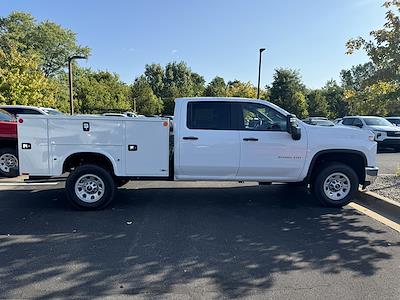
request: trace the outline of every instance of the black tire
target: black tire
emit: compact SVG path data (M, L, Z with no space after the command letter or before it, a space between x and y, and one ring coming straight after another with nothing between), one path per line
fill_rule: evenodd
M111 173L98 166L94 165L87 164L89 165L78 166L75 170L71 172L67 179L66 184L66 189L67 197L73 206L81 210L99 210L104 208L110 204L114 198L116 193L116 185ZM83 201L78 195L75 191L75 187L80 179L85 180L85 178L82 179L86 174L88 177L86 181L87 183L89 178L95 178L88 175L93 175L100 179L99 183L99 187L103 186L103 191L101 196L96 193L90 194L90 192L87 192L88 197L95 195L92 197L99 197L99 199L94 202L89 203L89 197L87 201ZM84 188L80 187L81 191ZM79 187L76 188L79 190ZM94 190L91 190L92 193Z
M356 173L352 168L347 165L340 163L330 163L324 165L321 170L314 178L312 185L312 190L314 197L318 199L324 206L333 207L337 207L339 208L344 206L351 202L351 200L355 193L358 189L359 185L359 179ZM324 187L326 179L335 173L346 175L342 176L338 175L337 178L341 179L345 186L347 181L349 184L348 188L344 188L337 192L331 191L329 187ZM340 198L339 195L343 195L345 197ZM331 199L338 196L339 199ZM331 193L331 197L326 196ZM331 185L335 185L333 181ZM334 187L331 188L334 190Z
M18 157L16 149L12 148L1 148L0 151L0 177L6 177L10 178L15 177L19 175L18 161ZM6 158L9 157L12 156L12 160ZM11 164L11 160L13 161L12 165L9 164Z

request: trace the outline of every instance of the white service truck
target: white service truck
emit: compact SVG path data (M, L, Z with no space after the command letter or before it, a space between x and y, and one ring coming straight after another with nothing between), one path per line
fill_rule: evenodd
M314 195L325 205L339 207L347 204L361 185L365 187L374 181L378 172L376 161L377 144L374 140L374 135L356 128L315 126L306 124L276 105L262 100L235 98L180 98L175 100L174 121L156 118L135 118L88 116L62 116L20 115L18 121L18 143L20 162L20 173L34 179L56 177L69 172L66 182L67 197L78 209L101 209L108 205L116 195L117 187L131 180L233 181L253 181L265 184L276 182L303 184L310 187Z

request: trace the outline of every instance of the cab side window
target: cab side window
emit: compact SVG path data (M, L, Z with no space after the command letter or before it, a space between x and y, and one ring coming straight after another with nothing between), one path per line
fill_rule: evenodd
M357 127L361 127L359 128L363 127L363 124L361 120L357 118L355 118L353 123L352 125Z
M346 118L344 119L343 119L342 123L343 125L352 126L354 121L354 118Z
M268 106L256 103L240 103L239 116L239 129L243 130L260 131L286 131L287 124L286 117L282 114L272 108Z

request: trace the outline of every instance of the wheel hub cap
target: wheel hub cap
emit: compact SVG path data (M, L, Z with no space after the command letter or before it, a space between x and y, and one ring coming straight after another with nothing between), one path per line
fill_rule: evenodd
M335 201L339 201L346 197L350 192L351 186L349 178L344 174L339 172L335 172L328 176L324 182L324 192L326 196L330 199Z
M92 174L87 174L82 176L76 181L75 188L75 193L80 200L89 203L93 203L100 200L104 194L105 186L103 180L96 175Z
M0 156L0 170L6 173L9 173L11 168L14 168L18 167L18 162L17 157L13 155L14 154L6 153Z

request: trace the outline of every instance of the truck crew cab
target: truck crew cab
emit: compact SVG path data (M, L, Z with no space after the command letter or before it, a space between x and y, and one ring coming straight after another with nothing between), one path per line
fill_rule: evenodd
M20 161L20 173L36 177L54 177L69 171L66 188L68 198L74 206L80 209L102 209L112 201L117 191L116 187L123 184L128 180L153 179L161 180L212 181L252 181L264 183L276 182L309 184L313 193L324 205L340 207L349 203L359 185L366 186L372 183L377 176L376 157L377 145L373 135L354 128L313 126L306 124L276 105L263 100L236 98L180 98L175 100L174 122L165 119L82 116L20 116L18 122L18 137Z

